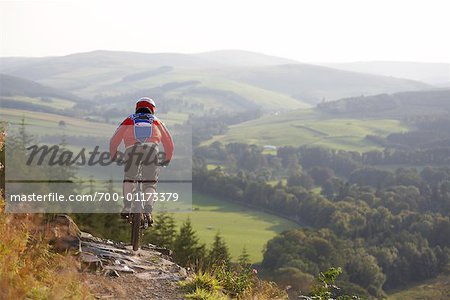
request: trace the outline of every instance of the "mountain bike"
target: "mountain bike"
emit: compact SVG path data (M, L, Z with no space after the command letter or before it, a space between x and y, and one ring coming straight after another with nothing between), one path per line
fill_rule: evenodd
M145 197L144 192L142 186L143 182L142 169L142 164L140 164L138 168L136 179L134 182L132 192L132 198L131 211L127 221L131 224L131 242L133 250L136 251L139 249L140 242L143 235L143 231L151 225L145 215L145 208L146 202L144 198Z

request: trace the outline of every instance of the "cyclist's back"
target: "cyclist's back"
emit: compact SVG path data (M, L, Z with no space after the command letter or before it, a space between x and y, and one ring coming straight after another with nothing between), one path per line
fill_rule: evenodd
M125 153L123 159L125 161L123 186L124 204L123 217L127 217L130 212L131 206L131 202L126 200L128 195L132 193L132 186L137 174L138 166L142 163L143 190L146 196L156 192L156 187L159 174L160 166L167 166L172 158L174 147L173 141L171 136L165 125L155 116L156 110L156 105L152 99L145 97L138 100L136 103L135 113L130 115L119 125L111 139L110 144L110 152L112 160L116 159L117 154L117 150L123 139L125 146ZM163 143L165 154L161 163L159 160L158 153L159 151L157 145ZM152 201L149 201L145 211L150 214L152 210Z

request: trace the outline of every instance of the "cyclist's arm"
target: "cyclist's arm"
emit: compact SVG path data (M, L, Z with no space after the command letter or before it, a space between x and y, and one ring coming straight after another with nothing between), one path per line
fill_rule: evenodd
M119 125L115 132L110 141L110 156L112 160L115 160L117 153L117 149L122 141L123 139L127 124L128 125L132 125L132 120L128 117Z
M167 162L171 160L173 155L174 149L174 145L172 137L170 133L164 124L160 121L158 121L157 124L159 129L161 133L161 141L164 147L165 155L166 155L165 159Z

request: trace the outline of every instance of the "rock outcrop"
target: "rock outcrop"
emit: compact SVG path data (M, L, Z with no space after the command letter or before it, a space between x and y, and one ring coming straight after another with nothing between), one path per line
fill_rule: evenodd
M60 214L53 217L50 221L45 224L45 234L53 248L57 252L63 252L72 250L79 251L81 250L81 242L80 244L81 231L73 220L67 215Z
M144 245L137 251L133 251L131 245L95 237L88 233L81 232L70 217L63 215L59 215L46 225L46 233L55 250L59 252L74 251L80 263L80 269L93 295L99 299L183 299L183 293L179 290L178 282L187 278L188 274L187 270L172 262L170 249L161 248L150 244Z

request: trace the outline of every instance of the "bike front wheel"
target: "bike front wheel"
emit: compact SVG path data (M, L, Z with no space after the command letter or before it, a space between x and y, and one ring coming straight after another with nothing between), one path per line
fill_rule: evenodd
M131 242L132 246L134 251L137 251L139 248L140 237L141 231L140 233L141 227L141 213L132 213L132 223Z

